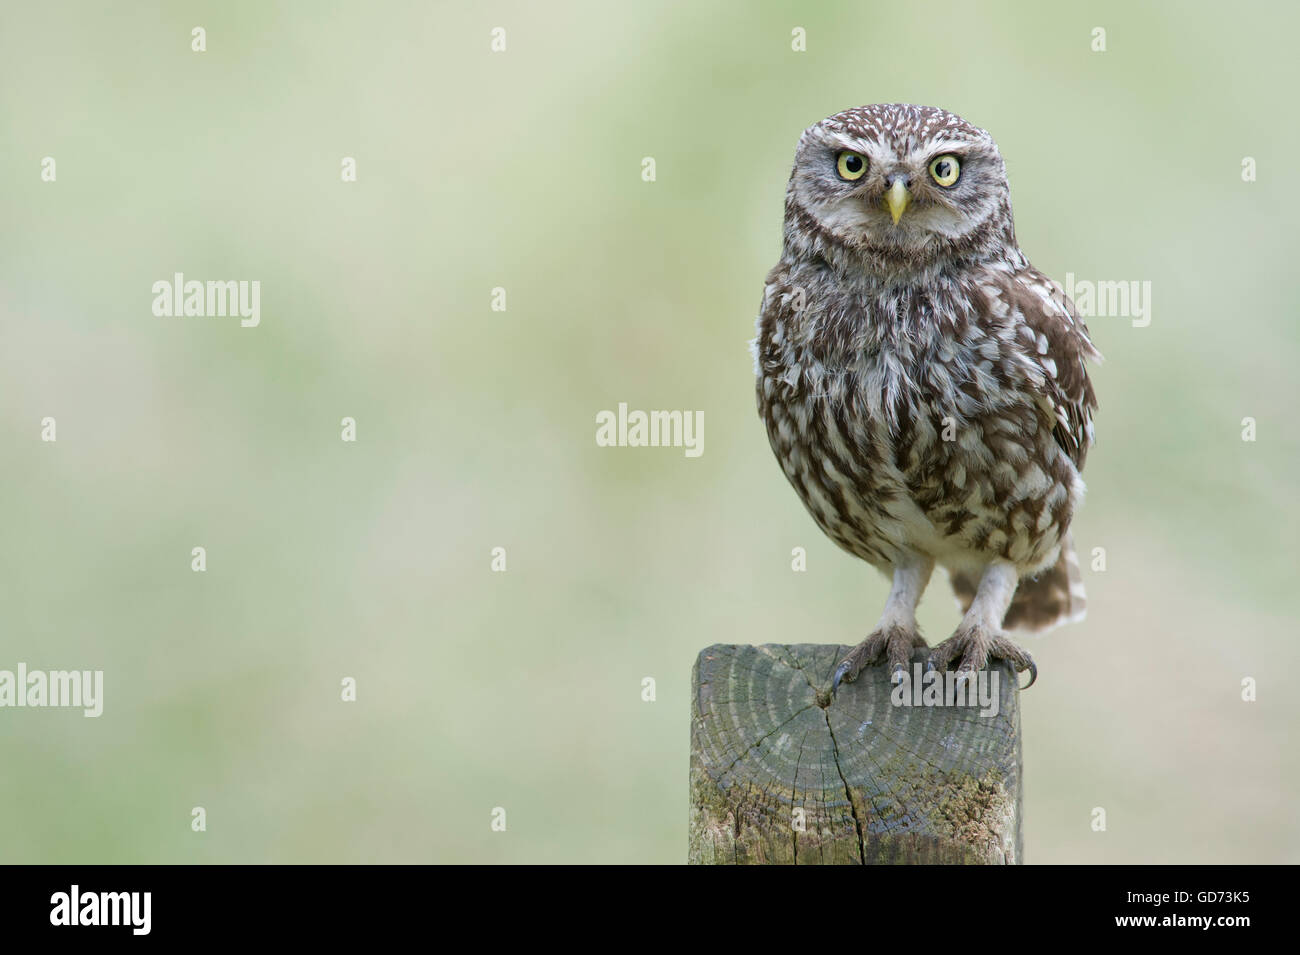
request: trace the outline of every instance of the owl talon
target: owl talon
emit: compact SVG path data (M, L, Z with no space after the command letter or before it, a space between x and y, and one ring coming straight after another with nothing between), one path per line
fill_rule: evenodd
M838 666L833 677L832 690L832 696L836 695L839 686L849 669L849 665L846 660Z
M1038 674L1037 666L1032 659L1026 654L1031 675L1031 678L1028 684L1020 688L1022 691L1028 689L1033 686L1036 681Z
M900 671L905 673L914 648L927 646L915 627L897 626L885 626L875 630L840 663L835 672L832 684L832 695L836 693L841 682L853 682L865 667L884 661L891 665L891 683L897 683L897 675Z
M935 647L930 656L927 668L946 669L955 661L960 661L957 668L957 681L964 682L977 671L985 669L992 660L1004 660L1012 665L1017 672L1030 670L1031 680L1023 689L1028 689L1037 680L1037 667L1030 655L1003 635L990 633L978 626L960 627L953 636Z

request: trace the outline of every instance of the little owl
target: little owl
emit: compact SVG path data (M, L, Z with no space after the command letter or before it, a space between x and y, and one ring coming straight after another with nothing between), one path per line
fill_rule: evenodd
M1039 630L1083 617L1085 592L1068 528L1085 490L1080 474L1093 437L1094 392L1084 362L1101 358L1062 287L1033 268L1017 245L1003 158L989 133L940 108L875 104L841 112L807 129L800 139L786 193L783 253L768 277L754 345L758 404L775 456L815 521L833 541L893 578L885 609L873 632L838 665L834 687L882 659L897 672L924 643L914 612L936 563L946 568L964 615L954 634L929 652L929 665L965 676L1000 658L1037 678L1034 661L1003 630Z

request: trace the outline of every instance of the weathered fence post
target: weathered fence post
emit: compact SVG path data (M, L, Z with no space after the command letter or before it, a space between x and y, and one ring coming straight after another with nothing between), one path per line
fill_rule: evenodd
M895 706L891 701L892 684L884 666L869 668L832 698L829 691L833 670L851 647L806 644L786 646L715 645L701 651L694 667L691 746L689 862L699 864L1020 863L1021 859L1021 742L1016 673L1004 665L989 671L998 676L996 715L982 715L980 706Z

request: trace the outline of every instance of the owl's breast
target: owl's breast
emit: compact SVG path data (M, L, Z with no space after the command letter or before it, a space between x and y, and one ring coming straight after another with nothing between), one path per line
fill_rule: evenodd
M851 365L830 368L810 354L786 354L786 361L760 366L757 386L759 411L765 422L771 446L786 476L821 529L847 551L881 567L896 561L909 536L899 521L898 512L908 495L905 481L895 465L895 445L884 409L891 399L889 385L877 366L865 359Z
M888 349L864 351L852 361L830 367L809 353L787 348L781 361L759 366L758 402L774 451L786 475L821 528L843 548L877 565L894 563L902 552L919 551L958 564L969 554L995 554L1028 565L1050 553L1065 528L1078 493L1074 475L1045 429L1032 395L1007 393L993 403L980 394L969 371L979 352L947 362L939 355L911 355Z

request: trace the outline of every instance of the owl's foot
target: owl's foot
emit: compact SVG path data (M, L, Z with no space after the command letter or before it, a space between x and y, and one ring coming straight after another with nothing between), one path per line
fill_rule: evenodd
M962 624L953 636L934 647L929 657L929 667L945 671L956 661L959 679L965 679L987 666L990 660L1000 659L1011 663L1017 672L1030 671L1031 679L1023 689L1028 689L1037 679L1037 667L1030 655L1002 634L977 625Z
M890 625L877 628L838 665L833 678L832 693L836 692L841 681L853 682L864 667L875 664L883 660L889 664L892 672L906 669L914 648L928 646L915 626Z

